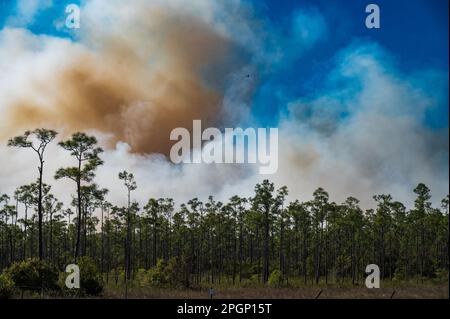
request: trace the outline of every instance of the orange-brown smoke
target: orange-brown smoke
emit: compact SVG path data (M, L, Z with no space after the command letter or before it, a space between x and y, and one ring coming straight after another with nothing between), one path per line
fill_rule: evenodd
M229 59L234 48L233 42L217 32L212 26L201 20L187 14L154 9L135 12L134 21L139 29L126 30L121 34L102 32L84 35L86 49L68 52L69 63L62 63L60 68L30 79L32 87L45 99L37 100L24 94L6 109L7 120L0 134L2 138L11 133L43 126L51 128L63 128L66 135L78 131L94 130L109 135L111 143L122 141L129 143L135 153L168 153L172 144L169 139L171 129L178 127L191 128L193 119L201 119L204 125L219 125L223 95L222 88L214 83L222 81L238 62ZM205 74L213 75L215 79L209 83L205 78Z

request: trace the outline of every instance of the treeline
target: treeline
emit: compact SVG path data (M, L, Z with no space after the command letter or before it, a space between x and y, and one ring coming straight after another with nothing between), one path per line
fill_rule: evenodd
M343 203L330 202L328 193L321 188L315 190L312 200L304 202L296 201L287 202L288 189L284 187L277 189L268 179L256 185L253 196L249 198L234 196L226 204L209 197L204 203L196 198L176 208L172 198L151 199L142 207L132 200L132 193L137 187L133 174L123 171L117 177L124 185L124 196L127 200L127 207L117 207L107 200L108 190L94 183L95 169L103 163L100 157L102 149L98 147L96 139L83 133L76 133L70 139L58 144L74 157L74 166L59 169L55 174L56 179L67 178L75 183L72 203L62 204L51 192L51 186L42 180L45 148L58 135L54 131L39 129L11 139L7 145L26 148L35 152L39 161L39 174L36 182L18 187L14 194L0 196L0 270L5 269L15 262L35 257L54 265L63 271L66 265L74 262L83 256L91 257L106 280L119 280L121 273L126 282L132 280L143 270L152 269L155 278L166 274L170 284L176 281L186 287L225 282L236 285L249 280L262 283L277 281L280 285L298 284L363 283L367 264L376 264L380 267L382 279L401 281L415 280L420 283L427 279L448 278L449 227L448 222L449 197L443 198L441 207L432 207L430 191L424 184L420 184L413 190L416 197L414 206L410 210L387 194L375 195L376 209L362 210L356 198L350 197Z

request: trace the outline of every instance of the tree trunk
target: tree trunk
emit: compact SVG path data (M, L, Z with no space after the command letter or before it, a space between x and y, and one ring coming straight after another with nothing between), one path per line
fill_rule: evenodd
M42 225L43 223L42 216L43 218L42 203L42 188L43 184L42 180L43 176L43 168L44 162L41 158L40 163L40 167L38 168L39 172L39 185L38 206L38 240L39 260L43 260L43 229Z
M264 218L265 216L264 225L264 238L263 259L263 283L267 283L270 274L268 273L270 272L269 265L269 211L270 207L265 207L265 211Z
M79 160L78 170L77 183L77 205L78 210L77 229L76 239L75 250L75 255L74 253L75 261L80 255L80 249L81 229L82 210L81 199L81 160Z

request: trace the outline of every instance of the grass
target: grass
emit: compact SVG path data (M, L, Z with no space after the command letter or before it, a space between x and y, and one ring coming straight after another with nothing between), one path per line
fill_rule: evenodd
M387 280L381 282L382 289L367 289L361 281L358 286L354 286L350 281L338 284L331 279L327 284L324 280L313 286L309 280L306 287L303 281L297 278L293 278L289 281L290 287L274 287L266 286L256 280L247 279L233 286L232 281L225 279L213 285L214 291L214 299L337 299L449 299L449 286L447 281L426 280L422 281L414 280L398 282ZM128 299L207 299L210 285L206 282L202 282L199 286L190 289L158 288L150 286L145 278L138 277L133 281L128 283ZM119 278L118 283L111 276L106 284L102 295L91 298L116 299L125 299L125 291L124 278ZM74 298L58 293L46 294L42 297L49 299ZM23 299L38 299L42 296L37 293L24 292ZM14 298L22 298L20 293Z
M215 289L214 299L315 299L320 294L319 299L391 299L391 295L393 299L449 299L449 293L448 286L440 286L438 287L413 287L369 289L365 288L258 288L231 288ZM128 291L128 298L139 299L204 299L208 298L207 289L190 289L192 290L182 289L143 288L130 288ZM118 289L106 288L102 297L109 299L119 299L124 298L124 291Z
M333 287L325 288L315 287L293 288L215 288L214 299L317 299L359 299L392 299L425 299L449 299L449 289L448 285L442 285L433 287L397 287L374 289L369 289L360 287L352 288L339 288ZM207 289L200 288L196 289L177 289L161 288L139 287L128 287L128 299L208 299ZM124 287L112 287L110 286L105 288L101 296L91 297L97 299L125 299L125 291ZM37 299L41 298L41 294L25 292L23 296L24 299ZM44 294L43 299L52 299L71 298L56 294L50 295ZM22 298L20 294L15 296L16 300Z
M323 281L314 286L310 285L305 286L302 280L290 280L290 287L269 287L255 281L244 281L238 286L233 286L231 281L224 280L213 285L216 299L314 299L320 294L319 299L391 299L444 299L449 299L449 286L447 281L439 282L428 280L423 282L415 280L399 282L386 280L382 281L380 289L367 289L362 282L356 287L350 281L338 284L331 282L327 284ZM143 299L203 299L208 298L208 289L210 285L206 282L195 288L189 289L155 288L136 280L128 285L128 298ZM106 284L102 298L113 299L124 298L125 292L124 282L120 280L117 286L113 280Z
M301 278L292 278L289 282L289 287L269 287L255 280L244 279L240 284L237 280L234 286L230 278L223 278L220 282L216 282L213 286L215 292L214 299L314 299L320 294L319 298L324 299L384 299L388 298L399 299L449 299L449 286L447 280L438 281L429 279L419 280L417 278L406 281L399 281L382 280L380 289L367 289L364 284L364 280L360 279L359 285L355 286L350 280L338 284L332 278L326 283L322 278L318 285L312 285L310 278L306 286ZM205 281L199 284L196 288L188 289L158 288L152 287L147 284L144 278L138 278L128 284L128 298L143 299L203 299L208 298L208 289L211 285ZM117 286L114 280L110 280L105 286L102 298L113 299L120 299L125 297L125 289L123 278L119 278Z

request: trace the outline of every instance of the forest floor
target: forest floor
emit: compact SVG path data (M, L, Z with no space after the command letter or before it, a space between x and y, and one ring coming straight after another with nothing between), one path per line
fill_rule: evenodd
M412 287L390 288L371 289L361 288L229 288L215 289L214 295L214 299L317 299L412 299L449 299L449 287L448 286L426 287ZM130 288L128 292L128 298L133 299L205 299L209 297L206 289L193 290L161 289L152 288ZM119 299L124 298L123 291L115 289L107 288L104 292L102 298L111 299Z
M267 287L255 288L225 288L215 289L214 294L214 299L320 299L449 299L449 285L443 285L432 287L409 287L370 289L362 288L319 288L315 287L303 288L271 288ZM128 299L208 299L208 294L207 289L178 289L156 288L129 288L128 293ZM125 299L124 289L107 287L100 296L91 297L94 299ZM42 297L37 293L26 293L21 296L19 295L13 297L16 299L39 299ZM55 299L74 298L60 295L48 295L44 294L43 299ZM88 300L90 297L81 297Z

